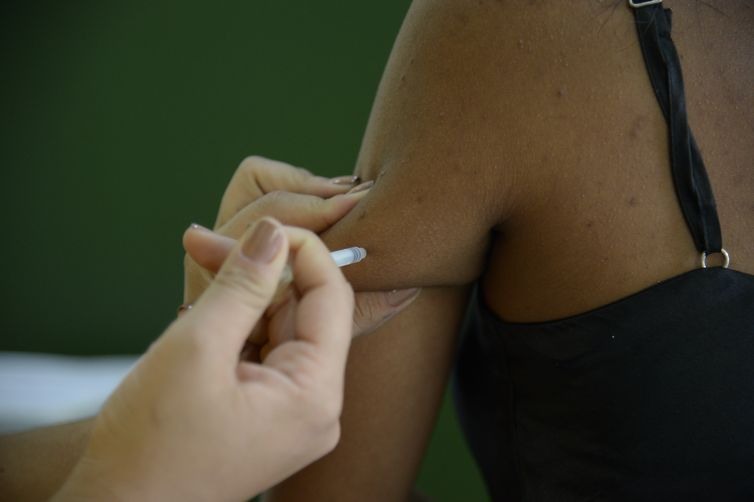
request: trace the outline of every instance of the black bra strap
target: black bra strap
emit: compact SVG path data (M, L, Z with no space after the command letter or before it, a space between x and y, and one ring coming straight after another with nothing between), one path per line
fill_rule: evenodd
M688 125L683 81L679 59L671 37L671 10L662 8L660 2L652 1L631 0L643 56L653 88L669 127L671 166L675 189L681 208L698 250L707 254L722 252L721 230L713 194L701 155Z

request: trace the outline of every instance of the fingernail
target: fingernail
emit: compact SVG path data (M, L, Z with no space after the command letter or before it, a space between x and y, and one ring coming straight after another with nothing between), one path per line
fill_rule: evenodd
M360 182L360 177L353 175L346 176L341 176L330 179L331 183L338 185L354 185Z
M353 188L345 194L348 195L363 192L369 189L374 185L374 181L369 181L362 183Z
M388 293L387 297L389 305L393 307L397 307L400 306L419 295L420 289L418 288L412 288L410 289L394 290Z
M252 260L264 263L268 263L272 261L278 253L282 244L282 235L275 224L268 220L262 219L255 226L251 234L247 235L242 245L242 253L248 258Z
M190 228L197 230L206 231L210 231L209 229L201 225L195 223L191 223L190 226Z

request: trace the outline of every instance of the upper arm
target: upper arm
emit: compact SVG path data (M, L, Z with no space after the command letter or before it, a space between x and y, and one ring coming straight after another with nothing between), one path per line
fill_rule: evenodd
M323 236L332 248L356 245L367 248L369 259L344 271L357 290L416 286L458 285L472 282L482 271L490 230L501 222L513 207L516 172L514 133L521 121L509 99L510 87L517 84L508 77L507 54L500 37L516 37L501 26L490 31L486 25L503 19L498 7L457 1L417 1L412 5L391 54L369 120L356 168L362 179L377 181L362 203ZM496 13L497 21L489 21L488 8Z
M375 333L354 339L348 363L340 445L329 455L300 472L267 495L273 500L400 500L408 495L426 447L452 364L456 338L468 298L469 284L482 273L490 232L511 207L514 172L507 159L496 154L506 143L487 124L489 107L478 73L470 73L470 51L480 50L473 58L491 57L483 41L461 44L456 36L464 37L464 25L481 21L458 19L460 2L414 2L397 41L381 83L358 160L357 171L364 179L376 179L376 185L354 210L322 236L330 249L357 245L367 248L368 259L343 270L357 291L419 286L425 288L415 303Z

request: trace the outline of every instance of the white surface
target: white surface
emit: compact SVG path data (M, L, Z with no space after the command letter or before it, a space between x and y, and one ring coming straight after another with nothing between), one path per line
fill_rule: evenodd
M0 433L8 433L49 424L73 420L95 414L137 360L137 356L74 357L53 355L0 352Z

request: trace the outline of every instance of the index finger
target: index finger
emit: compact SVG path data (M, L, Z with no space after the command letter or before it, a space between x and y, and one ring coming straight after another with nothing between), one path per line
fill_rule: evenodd
M299 301L295 323L295 338L313 345L321 361L325 361L323 371L335 378L342 378L352 334L353 302L353 291L341 272L332 259L324 243L313 233L302 229L286 227L286 231L290 245L294 283L302 297Z
M253 156L245 158L236 170L222 198L215 228L221 227L234 215L253 201L267 193L278 191L301 193L325 198L346 192L355 185L359 178L352 176L345 176L331 179L317 176L305 169L296 167L286 163L257 156Z

